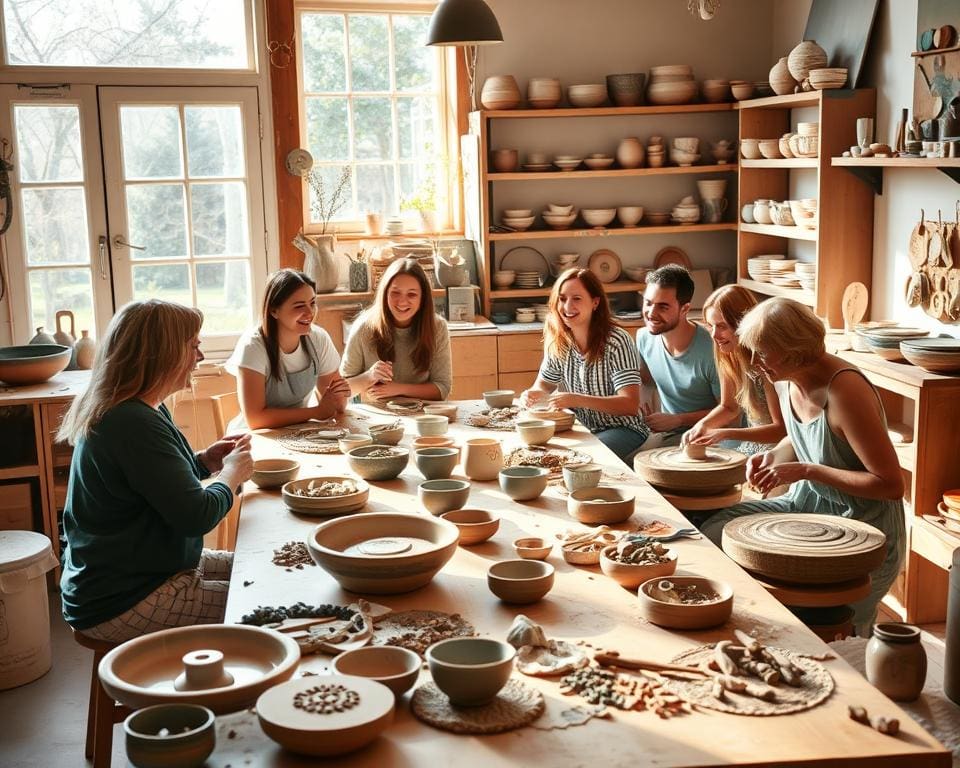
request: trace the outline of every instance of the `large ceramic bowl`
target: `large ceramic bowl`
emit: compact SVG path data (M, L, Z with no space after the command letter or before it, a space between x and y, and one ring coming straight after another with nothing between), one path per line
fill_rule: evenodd
M499 528L500 522L500 516L486 510L478 509L459 509L443 513L439 516L443 519L454 524L459 529L459 545L464 546L470 546L484 542L493 536Z
M515 390L493 390L483 392L483 398L489 408L500 408L512 405L515 394Z
M664 580L663 576L652 578L641 585L638 591L641 616L653 624L663 627L677 629L701 629L716 626L725 622L731 616L733 604L733 590L727 583L701 577L671 576L666 579L676 587L682 588L694 586L701 590L716 594L716 600L694 604L682 604L667 602L656 596L663 593L658 591Z
M502 491L514 501L528 501L538 498L545 490L549 477L549 470L543 467L522 466L502 468L499 473L499 483Z
M296 478L301 465L295 460L278 458L280 459L262 459L253 462L253 473L251 479L258 487L265 489L277 488Z
M291 678L300 660L300 650L295 640L274 631L246 625L209 624L167 629L144 635L121 644L105 655L98 668L101 683L112 698L131 708L140 708L163 703L189 703L205 706L219 714L234 712L252 705L263 691ZM222 668L233 680L219 677L217 687L178 689L176 682L186 674L185 657L200 658L205 650L213 657L222 653Z
M606 486L599 486L591 488L581 488L570 493L567 500L568 513L580 522L589 525L609 525L621 523L629 519L634 510L635 496L627 490Z
M541 560L516 559L497 562L488 569L487 582L489 590L504 602L514 604L528 604L540 601L553 587L555 570L552 565Z
M468 498L471 485L469 481L450 479L426 480L418 486L418 496L422 505L430 512L435 515L461 508L466 504Z
M582 208L581 215L586 223L592 227L604 227L612 222L616 214L616 208L594 209L590 209Z
M281 495L286 507L301 514L316 516L333 516L355 511L366 505L369 497L369 486L365 481L355 478L343 476L322 476L311 478L305 478L288 482L281 489ZM314 496L302 495L308 492L312 483L315 488L326 482L341 483L347 481L356 484L356 492L338 496Z
M256 708L261 727L268 736L285 748L296 753L314 756L333 756L355 751L377 738L393 721L395 696L385 685L364 677L341 675L300 677L273 688L262 695L256 702ZM352 693L357 697L355 705L338 711L318 713L295 705L296 701L306 701L308 705L325 692L332 698L341 700Z
M396 513L368 513L338 518L319 525L307 538L307 546L314 561L335 578L344 589L363 594L397 594L411 591L426 585L454 554L459 536L458 530L452 523L424 515Z
M408 649L394 646L367 646L343 652L332 660L331 666L335 673L369 678L385 685L399 698L415 684L419 676L422 660L418 654Z
M180 768L198 768L203 765L216 746L215 714L208 708L191 704L157 704L138 710L126 718L123 725L128 759L135 768L166 768L171 765Z
M38 344L34 345L0 347L0 380L10 385L18 386L42 383L64 370L70 362L72 352L69 347L53 344Z
M355 473L366 480L375 481L383 481L395 479L408 464L410 453L409 448L379 444L374 444L351 449L347 454L349 466Z
M430 671L436 684L456 706L478 706L491 702L507 682L513 670L516 649L508 643L490 638L450 638L436 643L428 647L425 654Z

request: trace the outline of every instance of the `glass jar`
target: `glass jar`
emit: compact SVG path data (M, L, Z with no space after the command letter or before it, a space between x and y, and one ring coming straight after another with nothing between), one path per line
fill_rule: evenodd
M913 701L920 695L925 682L927 663L926 654L920 640L920 629L913 625L892 622L876 624L866 648L865 666L867 679L880 691L895 701Z

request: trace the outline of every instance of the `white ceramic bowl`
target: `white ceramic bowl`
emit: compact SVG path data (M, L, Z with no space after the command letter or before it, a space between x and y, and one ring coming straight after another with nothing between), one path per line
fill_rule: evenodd
M433 414L425 414L414 417L417 430L419 436L436 436L445 434L448 430L449 420L448 416Z
M637 225L642 219L644 211L644 206L621 206L616 209L617 217L621 224L626 227L632 227Z
M502 217L513 218L522 218L532 216L534 212L530 209L504 209L502 213Z
M547 208L547 212L558 215L570 215L574 210L574 204L562 204L548 203Z
M581 209L581 214L585 222L592 227L604 227L612 222L616 214L616 208L594 209L586 209Z
M483 392L483 398L489 408L502 408L512 405L515 394L515 390L492 390Z

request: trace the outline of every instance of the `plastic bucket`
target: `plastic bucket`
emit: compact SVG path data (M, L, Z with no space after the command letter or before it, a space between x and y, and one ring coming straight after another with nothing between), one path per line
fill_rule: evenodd
M26 531L0 531L0 691L29 683L45 674L51 667L51 650L48 599L45 574L57 564L49 539L42 534Z

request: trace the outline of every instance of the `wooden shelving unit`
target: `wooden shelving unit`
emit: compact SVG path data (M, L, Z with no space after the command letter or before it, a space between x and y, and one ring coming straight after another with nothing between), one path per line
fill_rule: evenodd
M605 178L620 178L685 175L691 174L728 173L735 172L737 168L736 162L710 165L670 166L658 168L643 168L631 169L615 168L599 170L552 171L534 172L512 172L508 173L496 172L488 175L488 181L534 181L541 180L560 181Z
M870 288L872 273L873 193L848 172L831 164L830 159L856 142L856 118L876 115L876 92L871 89L814 91L739 102L740 138L775 138L791 131L792 111L799 108L816 108L819 127L819 156L815 158L796 158L777 160L742 160L739 167L739 211L745 204L760 199L783 201L789 197L791 177L793 173L814 173L819 204L819 227L814 230L798 227L740 223L738 235L738 283L760 294L792 297L809 305L833 327L842 327L841 303L843 290L850 282L861 282ZM807 241L815 244L817 271L816 289L812 293L797 289L786 289L748 279L747 259L763 254L787 253L791 241Z
M501 290L495 289L491 291L491 299L514 300L514 299L547 297L551 289L547 287L535 289L514 289L510 288ZM607 293L622 293L638 291L644 291L646 283L626 281L615 281L610 283L606 283L604 287Z
M831 158L831 165L845 169L870 185L876 194L883 194L883 174L886 169L923 169L928 170L935 169L943 173L956 182L960 184L960 158L864 158L844 157L840 156Z
M489 233L488 238L491 242L553 239L569 237L601 238L611 236L637 236L702 232L737 231L737 225L734 221L714 224L674 225L654 226L640 226L629 228L618 227L608 228L587 228L560 230L531 230L520 232L509 232Z

